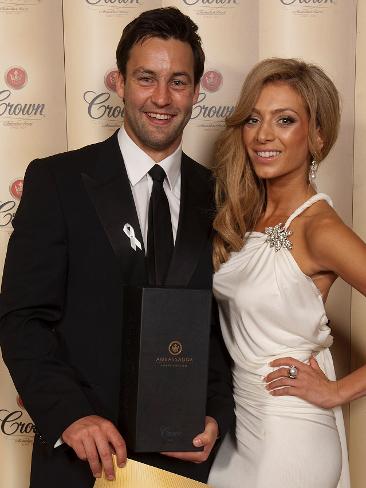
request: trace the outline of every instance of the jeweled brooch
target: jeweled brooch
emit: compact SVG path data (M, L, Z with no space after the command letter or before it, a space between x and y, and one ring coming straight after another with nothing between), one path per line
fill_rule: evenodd
M285 228L281 222L273 227L265 227L265 233L267 236L266 242L270 243L270 247L274 247L276 252L283 248L287 248L285 249L291 250L293 246L291 242L288 238L292 233L292 231Z

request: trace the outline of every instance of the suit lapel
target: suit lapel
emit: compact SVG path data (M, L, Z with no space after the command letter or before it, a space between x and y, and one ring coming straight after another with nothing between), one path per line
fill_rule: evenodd
M175 286L182 287L188 286L203 251L212 232L213 201L212 196L212 185L208 178L203 178L201 171L198 172L195 163L183 153L182 159L181 176L181 197L179 221L176 240L174 251L166 282L166 286L173 287Z
M119 263L122 276L122 282L127 283L143 282L146 278L145 261L145 251L137 214L130 185L118 142L117 135L115 134L99 146L99 153L93 174L81 174L83 181L88 194L96 210L98 216ZM137 247L135 251L132 247L130 239L123 231L125 224L132 226L136 237L141 245L141 250Z

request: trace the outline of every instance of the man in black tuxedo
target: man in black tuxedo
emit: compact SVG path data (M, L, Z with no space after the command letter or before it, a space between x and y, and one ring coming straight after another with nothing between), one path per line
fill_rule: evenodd
M165 286L209 289L212 282L211 249L213 190L209 171L192 160L181 151L181 137L199 93L199 81L203 71L204 57L196 25L176 8L146 11L125 28L117 50L118 77L116 90L125 103L124 127L106 141L77 150L32 162L26 172L23 196L16 216L5 265L0 306L0 338L3 356L22 399L37 427L32 459L31 488L89 488L103 470L113 480L112 451L121 467L126 461L126 448L122 433L117 430L120 384L129 380L121 367L121 343L123 338L122 289L124 285L142 285L148 282L145 251L149 236L149 199L155 185L149 171L157 165L164 170L162 197L168 201L174 247L164 282ZM216 439L227 431L233 416L230 374L216 321L213 320L210 345L210 364L205 431L192 440L195 446L205 446L202 452L137 455L129 452L129 457L202 481L207 480Z

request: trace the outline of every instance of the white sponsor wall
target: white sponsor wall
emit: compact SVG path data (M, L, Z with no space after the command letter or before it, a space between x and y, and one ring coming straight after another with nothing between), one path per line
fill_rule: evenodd
M35 0L8 1L0 0L0 204L0 269L2 270L8 239L12 229L11 222L21 197L24 172L29 161L35 158L67 150L66 127L63 33L62 14L62 0L43 1ZM34 432L34 426L15 389L5 366L0 358L0 457L1 461L0 484L1 488L28 488L30 461Z
M362 220L366 203L362 194L366 179L362 155L362 132L365 127L363 104L356 114L356 138L359 142L355 170L358 178L353 195L353 155L356 36L356 8L359 3L359 35L357 56L361 61L364 57L366 13L364 2L352 0L171 0L0 0L0 204L0 271L3 265L12 219L21 196L23 175L27 164L32 159L103 140L120 127L123 119L123 105L114 90L115 50L124 26L144 10L171 5L178 7L198 24L207 59L198 102L193 109L192 118L185 131L184 150L193 157L208 166L211 162L214 142L224 125L224 119L232 110L244 76L256 61L270 56L299 57L321 65L334 79L342 97L343 115L339 141L319 172L319 189L331 195L341 216L348 224L352 224L352 199L354 195L356 225L365 239L366 233ZM0 488L27 488L33 427L12 384L4 364L0 361ZM350 289L339 280L329 299L328 312L336 334L335 352L338 372L347 372L350 360L351 312ZM366 444L358 426L365 422L365 409L355 409L355 421L351 420L351 460L354 487L361 487L366 475L362 460L366 453ZM360 63L358 70L357 96L364 97L365 67ZM361 312L357 314L358 345L366 352L366 343L361 341Z
M365 217L366 201L366 147L364 143L366 132L366 2L358 1L357 18L356 83L355 96L354 171L353 214L353 228L362 239L366 242L366 221ZM364 488L366 477L366 465L365 461L366 449L366 397L352 403L350 410L350 434L349 438L351 474L352 488ZM356 368L366 363L366 299L354 289L352 295L352 334L351 338L352 354L352 367Z

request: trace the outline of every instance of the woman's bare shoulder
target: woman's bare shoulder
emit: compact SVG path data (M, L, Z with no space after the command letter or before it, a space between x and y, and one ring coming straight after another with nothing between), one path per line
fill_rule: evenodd
M323 200L317 202L307 209L306 214L303 216L307 217L305 221L306 229L307 233L311 235L313 232L317 232L326 230L331 230L335 227L336 228L344 226L348 228L344 223L333 207Z
M351 255L361 255L366 257L366 245L352 229L347 225L343 221L334 209L327 203L322 200L309 209L308 218L304 224L306 244L309 251L314 258L326 269L337 271L341 262L345 260Z

